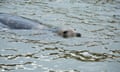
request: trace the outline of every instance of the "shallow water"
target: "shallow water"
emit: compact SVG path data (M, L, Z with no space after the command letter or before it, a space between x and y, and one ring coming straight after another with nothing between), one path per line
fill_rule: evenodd
M109 0L57 0L0 0L0 12L16 14L17 15L33 19L38 20L45 24L55 27L70 27L74 28L83 35L82 36L81 38L65 38L60 37L53 33L49 31L43 30L39 31L35 30L0 30L0 71L5 72L59 72L119 72L120 64L120 1L118 0L113 0L115 1Z

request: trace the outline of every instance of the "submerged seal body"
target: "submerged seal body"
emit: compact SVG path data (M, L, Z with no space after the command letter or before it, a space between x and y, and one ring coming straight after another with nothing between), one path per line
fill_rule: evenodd
M23 17L10 14L4 13L0 13L0 30L1 28L14 29L29 29L27 30L32 29L39 29L37 30L43 29L47 29L58 34L59 35L65 38L72 37L81 37L81 34L80 33L76 33L73 29L63 29L58 27L54 28L50 28L47 26L43 24L42 23L35 20L30 19Z
M4 27L11 29L42 29L47 28L43 25L41 25L43 24L37 21L34 21L34 20L23 17L9 14L5 13L0 13L0 23L4 25Z

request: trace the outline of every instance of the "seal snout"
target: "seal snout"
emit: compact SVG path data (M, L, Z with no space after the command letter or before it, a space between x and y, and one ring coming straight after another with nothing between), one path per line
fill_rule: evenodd
M76 37L81 37L81 34L80 33L76 33Z

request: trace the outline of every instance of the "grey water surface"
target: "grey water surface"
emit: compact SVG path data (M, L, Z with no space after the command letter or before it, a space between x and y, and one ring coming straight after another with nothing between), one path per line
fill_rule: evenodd
M0 0L0 12L13 14L37 20L43 23L43 24L55 27L62 27L66 28L69 27L76 29L76 31L81 33L83 37L79 38L75 37L73 38L63 38L50 31L42 30L15 30L1 29L0 32L0 72L120 72L120 0Z

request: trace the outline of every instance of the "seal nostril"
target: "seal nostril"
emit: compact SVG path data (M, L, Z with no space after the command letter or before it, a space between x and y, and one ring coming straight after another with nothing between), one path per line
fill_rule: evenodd
M76 37L81 37L81 34L80 33L76 33Z

